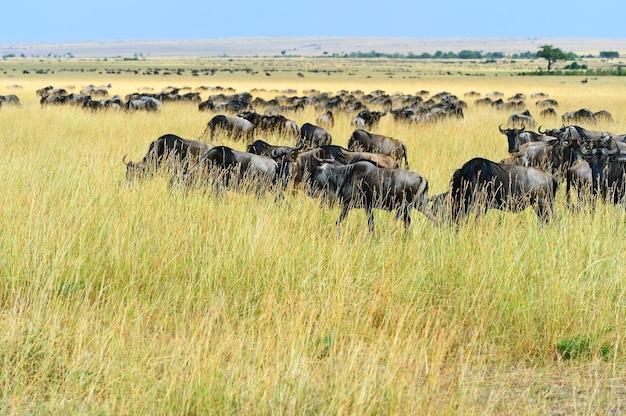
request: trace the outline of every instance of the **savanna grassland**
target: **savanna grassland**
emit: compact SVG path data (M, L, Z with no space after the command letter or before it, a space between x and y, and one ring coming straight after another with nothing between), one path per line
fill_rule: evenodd
M518 214L490 211L482 220L457 227L435 225L415 210L409 231L388 212L376 211L374 236L367 231L365 212L354 209L338 230L335 223L341 208L324 206L299 190L289 190L281 200L274 195L193 189L186 193L170 187L167 172L145 181L125 184L123 158L142 159L151 141L168 132L196 140L214 113L199 111L196 104L164 103L161 113L91 112L71 106L41 107L34 90L49 85L67 88L111 84L110 93L124 95L145 88L220 86L270 99L277 95L304 95L309 88L324 91L449 92L463 99L466 92L526 93L528 108L544 128L561 126L560 119L543 119L529 94L542 91L561 103L557 114L581 108L610 111L615 121L584 127L626 133L625 80L621 78L541 77L514 77L519 68L465 67L460 62L441 67L419 62L372 60L248 59L131 61L22 61L0 65L0 95L18 94L23 106L0 108L2 198L0 202L0 414L548 414L623 414L626 410L626 215L625 208L603 204L574 213L566 208L563 184L557 194L555 220L542 227L531 208ZM464 119L425 124L403 124L384 116L375 131L406 142L410 166L429 180L431 195L445 191L453 171L475 155L497 160L507 157L505 137L497 131L510 113L476 105L469 97ZM353 114L335 113L334 143L347 146ZM300 112L284 114L299 123L313 122L320 112L309 106ZM214 136L210 141L243 150L246 144ZM192 68L218 68L212 75L192 75ZM271 135L265 141L292 145L293 140Z

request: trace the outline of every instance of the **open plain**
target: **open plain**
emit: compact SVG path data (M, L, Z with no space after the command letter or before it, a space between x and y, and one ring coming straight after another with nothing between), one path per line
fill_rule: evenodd
M165 102L160 112L92 111L69 105L41 105L35 91L49 85L77 92L86 85L107 86L111 96L176 87L200 91L203 100L218 92L248 92L263 99L342 91L437 95L445 91L467 102L463 117L420 123L398 122L388 113L374 130L406 142L410 168L428 178L430 196L447 190L452 172L474 156L497 160L507 157L506 139L497 129L511 113L475 103L466 93L526 95L526 106L543 128L561 128L561 114L582 108L609 111L614 119L583 127L617 133L626 133L625 82L623 77L519 76L515 74L545 65L542 60L519 62L369 60L282 58L152 58L144 59L4 59L0 64L0 95L17 94L22 105L0 107L1 175L4 179L0 213L0 414L612 414L626 414L626 214L624 207L605 203L573 212L565 204L564 183L558 188L554 220L542 227L531 208L517 214L491 210L483 219L458 226L435 225L415 210L408 231L387 211L375 211L376 231L370 236L363 210L353 210L339 229L334 225L341 208L322 204L301 190L288 188L282 199L270 192L262 194L196 188L186 192L169 186L170 175L164 171L145 181L126 183L123 159L141 160L152 141L167 132L198 140L215 111L199 111L197 103ZM332 129L333 144L347 145L355 112L337 111ZM541 92L558 101L557 117L541 117L532 94ZM322 111L311 105L283 114L300 125L314 121ZM204 140L245 151L246 143L216 136ZM259 137L274 144L294 145L295 139L271 134ZM590 59L590 67L608 63Z

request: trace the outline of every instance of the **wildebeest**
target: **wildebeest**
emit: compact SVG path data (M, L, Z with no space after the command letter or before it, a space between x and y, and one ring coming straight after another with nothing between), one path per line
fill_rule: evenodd
M559 133L558 137L550 138L550 136L546 136L546 140L529 142L521 145L518 152L511 155L514 160L513 164L521 166L538 168L550 172L556 179L560 181L566 178L567 171L572 165L576 157L576 150L579 144L578 139L567 130Z
M557 115L556 110L552 107L547 107L549 108L542 109L540 112L540 116L545 118L549 118L556 117Z
M596 118L594 113L588 109L585 108L574 111L567 112L562 115L562 122L565 124L570 124L578 122L588 122L594 124L596 123Z
M296 122L288 119L282 115L270 115L260 114L254 111L246 111L238 114L238 116L250 121L254 126L255 131L261 131L269 133L276 133L285 135L289 135L294 137L298 135L299 128Z
M600 120L604 121L613 122L614 120L611 114L611 113L606 110L601 110L594 113L596 120Z
M377 126L381 118L386 115L386 110L385 112L365 110L361 110L358 114L352 121L352 125L357 128L364 129L371 129Z
M211 95L206 101L202 102L198 105L199 111L206 111L210 110L216 112L224 111L237 113L243 111L252 110L251 102L252 96L249 92L245 92L243 93L238 93L230 95L220 94Z
M499 129L500 133L507 136L508 148L508 152L512 154L518 152L521 145L526 143L551 139L544 135L531 131L525 131L525 125L522 125L521 128L509 128L503 129L500 124Z
M404 160L405 169L409 169L407 153L405 144L399 140L391 137L371 133L362 129L356 129L352 134L348 143L348 150L361 151L376 153L381 153L391 157L398 161Z
M184 183L188 185L195 181L214 180L216 184L222 183L226 186L232 185L247 186L253 186L256 191L267 188L276 182L278 175L278 163L270 158L246 152L238 151L226 146L216 146L204 153L199 161L185 176Z
M550 173L539 169L498 163L482 158L473 158L464 164L454 172L450 182L450 188L446 193L438 195L432 199L435 205L448 205L453 221L457 223L471 213L475 213L478 218L486 213L488 209L497 209L517 213L532 205L539 220L545 223L552 217L554 209L553 205L558 183Z
M14 94L10 94L8 95L0 95L0 104L7 105L11 105L20 106L21 104L19 98Z
M284 156L295 151L297 152L303 148L303 143L297 147L272 145L262 140L256 140L247 146L246 151L254 154L269 157L277 161L281 160Z
M321 127L314 125L310 123L304 123L300 129L300 134L296 144L304 143L304 149L310 149L324 145L328 145L332 143L332 137L328 131Z
M558 103L555 99L542 99L544 100L539 100L535 103L538 107L545 108L549 107L558 108L559 104Z
M128 111L140 111L157 112L161 110L162 104L159 100L153 97L147 96L142 96L137 99L130 99L124 104L124 108Z
M364 208L367 214L369 231L374 233L374 224L373 209L383 209L389 211L396 210L396 218L403 220L405 228L409 227L411 221L410 210L414 208L423 213L430 219L436 222L428 207L428 182L423 176L411 171L376 167L372 162L362 161L352 164L345 165L338 163L325 163L316 168L311 176L311 182L310 195L321 195L332 200L337 199L343 204L341 213L337 221L337 226L341 223L352 208Z
M528 110L523 111L525 112L519 113L515 113L511 114L508 118L507 125L513 127L520 126L527 126L531 128L535 128L535 121Z
M221 133L235 140L243 139L248 140L253 137L255 127L253 123L243 118L223 115L215 115L208 123L202 135L202 138L206 138L210 137L213 140L214 135Z
M320 115L316 118L316 123L321 127L326 128L330 128L334 127L334 118L333 114L331 110L329 110L324 113Z
M165 134L152 142L149 147L148 152L140 162L125 162L125 156L123 160L127 168L126 174L126 178L129 182L136 177L143 177L155 171L159 170L164 163L170 163L174 170L180 170L182 174L207 151L213 147L211 144L193 140L184 139L174 134Z
M608 196L610 201L614 203L621 203L626 195L626 178L624 177L626 173L626 156L621 155L619 144L613 138L610 134L607 134L600 139L586 140L581 144L579 152L580 156L588 163L591 177L591 195L596 196L600 196L603 200Z

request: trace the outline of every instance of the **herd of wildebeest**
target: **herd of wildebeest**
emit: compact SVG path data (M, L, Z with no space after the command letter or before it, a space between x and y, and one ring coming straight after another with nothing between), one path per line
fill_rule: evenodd
M388 94L380 89L367 94L361 91L330 93L308 90L302 96L283 94L269 100L253 96L252 92L237 93L220 87L203 102L199 93L182 88L169 87L159 94L141 92L108 98L108 86L99 87L89 86L76 95L51 86L37 90L42 106L63 104L78 105L90 110L160 111L162 104L172 101L196 103L199 111L209 111L218 114L211 118L199 140L186 139L173 134L165 134L150 143L147 154L139 162L125 161L127 182L149 177L166 166L171 175L170 185L187 189L192 186L211 186L215 188L252 189L256 192L275 190L280 197L287 187L302 189L309 195L330 203L338 202L343 206L337 224L341 223L351 208L364 208L367 214L369 231L374 231L373 209L394 210L407 228L410 224L410 210L415 209L437 224L448 221L457 225L472 213L478 218L491 208L517 213L531 206L542 223L549 222L554 213L554 199L558 186L565 181L567 205L576 210L570 194L576 192L578 206L584 201L594 202L600 199L616 204L626 204L626 135L587 129L577 124L592 125L597 119L612 121L612 115L604 110L594 112L584 109L562 113L562 128L533 131L535 122L527 107L525 94L517 94L505 100L499 92L488 93L483 99L478 92L466 92L464 99L473 98L476 106L485 105L512 112L505 126L498 126L499 131L507 138L509 157L498 162L482 158L471 158L453 173L448 191L428 198L428 179L409 169L406 145L399 139L372 132L385 116L404 123L430 123L449 118L463 118L467 102L445 91L431 96L427 90L413 94ZM328 129L334 125L334 114L350 114L353 130L347 148L334 144ZM541 92L530 95L544 117L556 117L557 101ZM282 114L295 114L311 105L319 116L301 125ZM225 135L246 145L246 152L214 143ZM277 135L293 141L293 146L279 146L262 140ZM19 104L17 96L1 96L0 105Z

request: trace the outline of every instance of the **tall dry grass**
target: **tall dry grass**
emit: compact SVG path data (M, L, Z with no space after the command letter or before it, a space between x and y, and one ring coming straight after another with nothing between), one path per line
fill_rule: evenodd
M271 192L264 195L196 189L186 193L168 187L167 173L140 183L125 185L123 155L140 160L152 140L167 132L197 139L213 113L200 113L194 105L166 104L160 114L90 113L73 107L40 108L33 91L42 86L112 82L107 75L77 77L51 75L35 79L19 76L0 85L0 94L15 93L3 84L19 82L23 107L0 109L0 174L3 178L0 237L0 413L9 414L619 414L626 409L624 334L626 216L623 208L603 204L574 214L565 209L563 186L557 195L556 220L542 228L531 209L518 214L490 211L484 219L457 228L436 227L416 211L407 233L390 212L375 212L376 234L368 234L364 212L353 210L339 230L335 225L340 208L323 206L296 190L278 201ZM465 91L501 91L506 95L544 91L561 103L559 113L583 107L610 110L617 122L594 127L623 133L626 116L620 79L599 79L584 85L574 78L428 77L417 79L377 79L340 77L284 80L259 76L254 79L212 78L210 82L244 91L260 87L267 99L283 88L401 92L447 91L462 97ZM506 156L506 139L496 130L509 114L474 106L470 99L465 118L428 125L404 125L384 116L377 131L403 140L407 144L411 168L428 178L432 195L445 190L453 170L475 155L497 160ZM171 78L115 77L112 92L123 95L147 84L158 90L172 83ZM339 115L331 132L336 143L345 146L352 130L349 114ZM315 119L317 111L309 108L289 116L301 124ZM175 83L194 87L208 82L181 76ZM216 138L217 142L243 150L245 144ZM560 127L560 120L539 120L544 127ZM268 141L288 143L286 139L271 136ZM538 113L529 97L530 112Z

